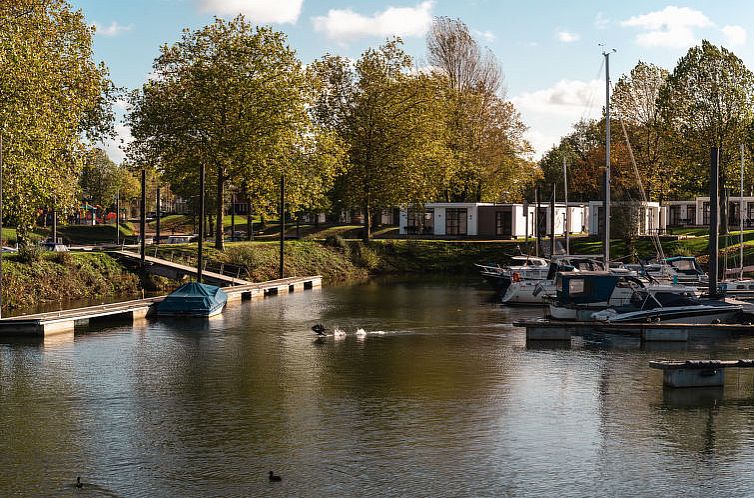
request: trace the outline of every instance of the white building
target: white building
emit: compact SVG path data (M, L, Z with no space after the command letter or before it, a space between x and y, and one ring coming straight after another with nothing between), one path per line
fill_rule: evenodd
M421 234L428 235L459 236L477 236L497 238L521 238L535 236L536 204L450 203L430 203L421 208L402 208L400 214L399 233L405 235ZM570 233L577 233L585 231L587 207L581 204L569 203ZM549 203L541 203L540 208L539 230L542 237L550 234L551 211ZM564 235L566 206L562 203L555 203L555 236Z
M661 205L657 202L638 202L639 218L638 235L651 235L665 232L667 224L667 208ZM589 201L589 220L588 233L591 235L599 235L604 215L603 201ZM618 209L626 203L619 202L611 202L611 207Z
M710 221L709 219L710 211L710 199L707 195L702 197L697 197L693 200L685 200L667 201L663 202L663 206L667 207L668 213L668 226L708 226ZM741 198L733 196L729 198L728 220L731 225L736 226L740 223L739 214L741 211ZM754 197L744 195L743 200L744 225L749 228L754 222Z

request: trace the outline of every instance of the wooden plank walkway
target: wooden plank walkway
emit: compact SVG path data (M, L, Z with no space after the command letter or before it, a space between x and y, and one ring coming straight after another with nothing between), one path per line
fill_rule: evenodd
M42 337L74 330L76 324L103 317L114 317L134 321L145 318L153 312L154 305L163 300L165 296L153 297L58 311L12 317L0 319L0 336ZM262 298L321 286L322 276L308 276L304 277L293 277L256 283L248 282L222 289L228 296L228 304L247 299Z
M147 266L147 270L151 273L178 280L183 276L197 277L197 269L194 267L146 255L145 260ZM253 284L250 281L205 270L202 273L204 282L221 286L246 285ZM107 252L117 258L125 260L131 263L140 263L140 254L122 250L108 251Z

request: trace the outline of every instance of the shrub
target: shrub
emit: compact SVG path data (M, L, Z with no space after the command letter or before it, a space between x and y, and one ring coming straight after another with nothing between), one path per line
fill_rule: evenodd
M20 247L17 253L17 261L28 264L29 263L33 263L41 261L43 252L39 246L33 245L26 245Z

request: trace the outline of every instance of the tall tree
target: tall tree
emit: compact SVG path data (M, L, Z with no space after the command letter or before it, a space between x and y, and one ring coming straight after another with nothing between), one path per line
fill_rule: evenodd
M664 125L658 104L658 99L669 75L666 69L639 61L629 74L621 76L616 84L611 100L617 123L616 141L624 143L624 126L632 148L642 182L650 197L661 201L678 192L680 187L676 173L681 165L672 153L672 145L677 137L673 130Z
M444 191L445 200L466 201L496 201L517 199L531 182L532 163L531 158L532 148L524 137L526 127L514 106L504 98L503 73L493 53L481 50L465 24L459 20L441 17L435 19L427 38L428 60L438 73L445 77L444 97L448 107L448 147L453 152L445 164L447 180Z
M720 147L720 185L722 190L734 172L740 143L747 143L751 133L752 121L752 105L754 101L754 75L735 54L722 47L718 47L705 40L701 45L691 48L678 62L660 94L658 102L665 124L677 133L676 152L692 168L684 173L690 178L697 178L701 187L707 185L709 149L714 146ZM721 230L727 231L727 206L722 203Z
M129 155L134 162L152 164L162 170L177 194L195 188L198 166L202 164L212 172L213 202L217 218L215 238L215 248L224 249L223 224L226 186L229 181L246 189L258 201L259 207L266 208L273 204L275 186L283 174L292 186L304 175L320 175L322 186L332 181L333 170L327 166L317 170L299 168L301 151L309 147L319 130L311 126L307 112L310 94L305 74L293 51L287 46L284 34L265 27L253 27L241 15L230 21L220 19L196 31L185 30L180 41L171 46L163 46L153 66L155 77L132 96L133 109L129 116L134 139ZM315 138L313 143L323 143Z
M327 56L312 65L312 71L318 78L319 97L312 111L319 124L334 131L348 147L348 164L345 172L339 179L335 194L345 207L360 208L365 215L364 239L370 239L374 215L377 211L407 203L422 203L435 199L441 175L437 174L444 155L445 120L440 82L436 76L411 72L412 60L402 49L400 39L388 42L376 49L368 49L353 66L343 58Z
M72 205L75 201L77 179L85 160L88 144L112 133L112 102L113 88L104 65L92 62L92 28L86 25L82 12L73 10L65 0L1 0L0 5L0 131L2 135L4 157L3 186L4 202L2 216L17 226L20 243L25 243L39 207L51 205L55 196L60 204Z

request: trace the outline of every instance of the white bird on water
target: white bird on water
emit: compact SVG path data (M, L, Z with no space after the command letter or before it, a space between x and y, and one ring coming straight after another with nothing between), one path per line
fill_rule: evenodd
M363 328L358 328L355 333L356 337L366 337L367 333Z

